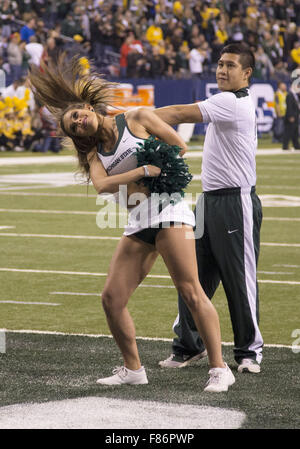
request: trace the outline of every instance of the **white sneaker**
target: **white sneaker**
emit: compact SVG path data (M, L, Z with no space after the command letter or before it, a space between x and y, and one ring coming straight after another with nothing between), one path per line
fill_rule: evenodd
M159 362L159 366L163 368L182 368L207 356L207 352L205 349L204 351L193 356L184 354L182 355L171 354L171 356L165 360Z
M242 359L241 363L238 366L238 372L243 373L243 372L256 373L260 373L261 369L259 364L254 360L249 358L244 358L246 359Z
M210 392L223 392L228 391L228 387L235 383L235 378L233 374L227 364L225 362L226 368L210 368L209 373L210 377L203 391Z
M108 385L116 385L129 384L133 385L144 384L148 384L147 376L144 367L140 367L143 369L136 371L130 370L124 366L120 367L116 367L113 371L113 376L98 379L96 382L99 384Z

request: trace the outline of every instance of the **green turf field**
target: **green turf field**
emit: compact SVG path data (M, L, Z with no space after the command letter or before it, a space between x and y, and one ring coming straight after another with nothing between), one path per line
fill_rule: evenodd
M22 160L36 154L11 154L0 154L0 240L1 244L0 265L0 328L11 330L29 330L83 334L109 334L101 303L100 294L111 257L123 229L99 229L96 222L99 211L94 188L83 185L69 185L64 176L76 171L76 166L71 161L23 165L1 165L1 160L16 156ZM136 398L216 405L220 405L246 411L247 419L243 424L243 428L299 428L299 378L300 352L293 352L291 346L299 345L300 329L299 303L300 297L300 153L290 152L286 154L257 155L257 192L261 197L264 209L258 277L260 290L260 326L266 345L285 345L285 348L266 348L261 377L240 376L229 394L211 398L201 393L208 367L201 368L199 394L194 395L196 368L187 369L180 375L173 372L164 374L157 367L158 360L168 355L170 350L170 342L141 342L141 357L150 368L153 383L147 392L138 391ZM102 394L92 384L92 377L99 374L99 343L103 374L109 374L115 360L120 363L118 351L112 342L93 340L92 344L79 337L27 336L7 332L7 353L1 355L1 376L14 372L13 376L8 375L0 390L0 405ZM177 313L176 292L161 259L158 259L149 275L130 300L129 307L135 322L137 336L153 338L173 338L172 325ZM224 293L221 286L213 299L220 316L223 342L233 342L232 331ZM53 388L44 390L39 378L47 368L44 357L49 347L62 344L62 348L57 354L49 348L49 378L53 378ZM67 359L75 349L78 367L82 353L82 368L69 375ZM186 192L194 201L201 192L201 181L194 179ZM187 158L191 171L195 176L200 174L201 158ZM223 346L230 365L235 367L230 346ZM130 393L127 387L123 392L114 391L112 397L128 397ZM176 389L180 386L180 399L176 398ZM31 176L42 174L40 179ZM74 380L76 388L70 387ZM41 160L49 155L40 155Z

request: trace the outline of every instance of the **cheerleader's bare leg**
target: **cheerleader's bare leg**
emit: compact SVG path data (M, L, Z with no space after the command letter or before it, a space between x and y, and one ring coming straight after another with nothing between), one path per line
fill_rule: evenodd
M111 332L116 342L120 349L124 359L124 366L131 370L138 370L141 366L136 341L135 327L132 319L127 307L128 300L138 286L149 272L158 255L155 247L133 237L129 237L123 236L120 241L112 258L107 279L102 294L102 303Z

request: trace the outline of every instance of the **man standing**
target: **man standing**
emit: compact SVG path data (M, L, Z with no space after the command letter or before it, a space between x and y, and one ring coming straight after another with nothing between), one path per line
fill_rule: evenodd
M297 92L297 88L294 88L292 83L292 85L289 92L286 97L286 110L284 120L284 127L282 145L282 150L289 150L289 142L291 139L295 150L300 150L299 135L299 122L300 102L299 93Z
M287 87L284 82L280 82L274 96L275 111L276 117L274 120L273 129L273 141L282 142L283 133L284 127L284 119L286 111L286 107Z
M262 356L263 339L259 329L257 269L260 241L260 230L262 219L261 203L255 192L256 174L255 156L257 145L257 137L255 108L249 94L249 81L255 65L254 54L243 43L234 43L223 48L217 67L216 77L220 93L196 104L170 106L156 110L157 114L169 124L205 122L209 123L204 144L201 179L204 193L198 200L196 208L196 245L199 280L208 297L212 298L221 280L225 291L228 303L234 335L234 356L240 372L248 371L254 373L259 373ZM191 315L180 296L178 302L179 314L175 321L173 328L178 337L173 340L173 354L167 359L159 362L160 366L168 368L182 367L205 356L206 352L203 343L198 334ZM202 226L203 232L201 239L197 234Z

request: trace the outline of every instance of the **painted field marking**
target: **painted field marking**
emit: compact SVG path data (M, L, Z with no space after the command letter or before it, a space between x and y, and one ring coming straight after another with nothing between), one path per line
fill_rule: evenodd
M264 216L263 221L281 221L300 222L300 218L296 218L282 217L265 217Z
M7 268L0 268L0 272L15 272L34 273L53 274L74 275L95 276L101 277L106 276L107 276L107 273L105 273L81 272L67 271L49 270L25 269ZM170 279L170 275L149 275L146 277L153 278L166 279Z
M4 158L4 157L0 159L0 166L30 165L35 164L60 164L72 163L77 164L77 158L74 156L44 156L22 157L12 157ZM292 150L284 151L281 148L267 149L262 148L257 150L256 155L261 156L259 155L265 156L293 154L295 155L300 153ZM190 148L184 156L186 158L191 158L202 157L204 151L197 151L199 150L203 150L203 145L197 145Z
M12 233L7 232L3 233L0 233L0 236L5 237L20 237L43 238L54 238L75 239L98 240L119 240L121 237L101 236L90 236L80 235L46 234L42 234L20 233ZM300 243L285 243L261 242L261 246L280 247L300 247Z
M81 193L62 193L42 192L8 192L4 192L0 191L0 195L21 196L29 196L36 197L34 196L49 197L56 197L77 198L89 198L87 199L93 198L97 198L97 194L89 194L89 195Z
M72 235L67 235L45 234L29 234L23 233L25 234L17 233L0 233L0 236L16 237L20 237L41 238L55 238L72 239L76 239L97 240L120 240L120 237L114 237L98 236L94 236Z
M38 334L45 335L71 336L87 337L92 338L108 338L113 339L113 336L109 334L95 334L73 333L69 333L58 331L44 331L40 330L22 329L15 330L13 329L5 329L5 332L10 333ZM137 336L136 338L140 340L149 341L157 341L172 342L174 338L152 337ZM280 344L264 344L264 347L277 348L285 348L292 349L296 347L294 346ZM233 346L235 342L222 342L222 345L227 346Z
M57 274L70 275L91 276L95 276L100 277L107 276L107 273L79 272L69 271L47 270L28 269L6 268L0 268L0 272L17 272L26 273L49 274ZM300 285L300 281L295 281L273 280L258 280L258 282L263 283L285 284L290 285ZM169 275L147 275L148 278L171 279Z
M267 242L263 242L262 241L261 246L278 247L300 247L300 244L298 243L290 243L292 244L286 243L277 243Z
M272 266L276 267L280 267L295 268L300 268L300 265L296 265L284 264L275 264Z
M25 213L46 214L59 214L80 215L103 215L107 214L107 212L95 211L85 211L63 210L57 210L37 209L0 209L0 212L13 213ZM108 212L112 215L121 215L125 216L129 214L126 212Z
M0 212L7 213L23 213L46 214L59 214L82 215L91 215L106 214L106 212L96 211L85 211L63 210L41 209L18 209L0 208ZM264 217L263 220L266 221L279 221L296 222L300 222L300 218L280 217ZM122 215L124 216L127 215L127 212L110 212L111 214ZM0 226L0 229L4 228ZM12 225L11 228L15 228Z
M77 163L77 158L74 156L39 156L41 157L35 156L37 157L18 157L0 158L0 166L8 166L23 165L42 164L46 164L69 163Z
M53 295L57 295L84 296L101 296L101 293L95 293L77 292L73 292L55 291L53 292L49 292L49 294ZM136 288L158 288L175 289L175 286L173 285L159 285L145 284L141 284Z
M235 429L241 427L246 418L246 414L242 411L218 407L185 404L167 403L157 401L137 400L133 397L129 400L122 399L90 396L73 399L58 400L41 403L34 403L16 404L0 407L0 429L150 429L185 429L178 433L171 433L168 437L167 447L177 446L176 441L180 445L192 443L195 437L193 432L186 429ZM105 438L105 443L114 447L138 447L144 446L139 441L140 436L129 431L127 436L121 436L117 433L108 432Z
M9 303L10 304L19 304L32 305L36 305L53 306L59 306L62 304L54 303L40 302L24 301L6 300L0 300L0 303L5 303L5 304Z

